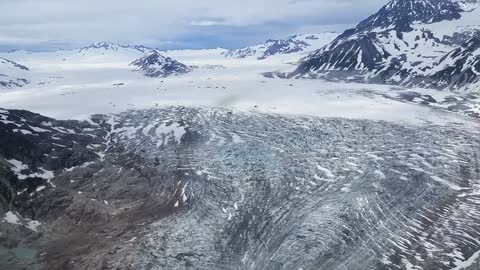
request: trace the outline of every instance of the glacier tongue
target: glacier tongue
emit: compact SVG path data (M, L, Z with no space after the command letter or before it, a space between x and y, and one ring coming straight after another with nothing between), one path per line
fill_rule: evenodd
M16 204L21 206L17 214L40 221L41 237L31 230L21 232L32 236L32 246L46 254L38 259L50 269L57 269L67 261L68 269L88 268L184 269L185 265L198 269L398 269L449 269L474 263L480 247L480 230L478 152L480 145L478 132L455 124L415 126L368 120L356 120L234 111L217 108L168 107L159 109L134 110L111 116L98 115L93 118L96 129L81 122L68 122L69 129L74 129L78 140L84 136L99 143L76 146L103 150L102 155L64 170L57 169L53 180L55 188L46 186L32 195L20 191ZM47 132L31 132L36 135L16 133L18 138L31 139L41 135L45 145L55 145L58 141ZM50 119L42 126L53 132L57 128L69 134L61 125L68 124ZM13 123L18 112L5 110L1 112ZM19 228L15 222L0 222L0 228ZM23 120L30 121L29 114L23 113ZM7 129L19 128L14 124L8 123ZM20 233L7 236L13 241ZM88 248L73 249L72 244Z

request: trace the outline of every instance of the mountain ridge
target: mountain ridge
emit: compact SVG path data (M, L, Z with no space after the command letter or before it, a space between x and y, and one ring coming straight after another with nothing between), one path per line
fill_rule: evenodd
M254 57L258 60L264 60L272 56L284 54L291 54L303 52L320 48L328 43L338 36L338 33L334 32L327 32L319 34L299 34L290 36L284 39L270 39L263 43L238 49L230 50L221 54L226 57L239 58L247 58Z
M113 51L117 51L123 49L129 49L138 51L144 53L148 51L156 50L153 48L142 45L121 45L116 43L104 42L95 42L87 46L83 47L77 50L81 53L84 53L88 51L98 49L96 50Z
M29 75L30 69L27 67L11 60L4 58L0 57L0 88L7 88L20 87L24 86L29 83L28 77Z
M361 22L354 28L347 30L331 43L302 59L295 71L280 76L288 77L333 78L349 81L372 83L381 83L411 86L427 86L442 89L475 89L478 80L471 79L458 81L454 84L448 83L430 83L435 77L431 72L439 60L448 58L450 52L460 48L469 40L473 38L480 30L479 4L476 0L457 1L449 0L434 1L430 0L393 0L383 7L376 13ZM473 17L476 24L468 24ZM448 22L450 28L442 27ZM474 72L472 76L477 76Z

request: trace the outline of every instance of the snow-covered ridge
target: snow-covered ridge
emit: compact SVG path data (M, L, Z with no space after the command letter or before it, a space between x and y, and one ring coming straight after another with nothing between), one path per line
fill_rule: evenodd
M327 33L317 34L303 34L291 36L285 39L273 40L268 40L264 43L251 46L222 53L226 57L241 58L254 57L260 60L262 60L274 55L283 54L289 54L307 51L312 51L322 47L330 42L338 36L338 33L328 32Z
M132 50L144 53L148 51L154 50L155 49L142 45L120 45L115 43L103 42L95 42L97 43L92 43L91 45L84 47L80 49L79 50L80 53L85 53L89 51L111 51L128 50Z
M5 88L20 87L25 85L29 83L28 79L30 70L26 66L22 65L10 60L0 57L0 88Z

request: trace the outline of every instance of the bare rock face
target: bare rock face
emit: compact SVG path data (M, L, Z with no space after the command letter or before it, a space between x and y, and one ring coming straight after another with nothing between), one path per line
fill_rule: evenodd
M91 122L59 121L22 111L1 110L0 128L11 146L0 148L0 179L2 186L0 229L1 269L400 269L410 267L426 269L451 269L478 255L480 234L479 159L480 141L476 132L460 126L407 126L375 121L286 116L272 114L231 112L223 109L174 107L168 108L126 112L116 115L94 117ZM54 174L46 180L47 170ZM22 192L22 188L29 185L33 187Z

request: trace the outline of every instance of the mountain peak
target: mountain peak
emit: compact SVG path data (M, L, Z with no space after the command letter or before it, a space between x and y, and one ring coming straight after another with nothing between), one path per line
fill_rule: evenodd
M409 30L407 24L419 22L420 23L433 23L447 20L448 21L459 19L461 17L461 13L465 11L462 7L466 7L467 4L472 4L477 2L477 0L400 0L392 0L375 14L363 21L355 28L356 32L378 28L387 29L391 28L400 30L402 31Z
M106 42L95 42L90 45L83 48L80 50L96 49L115 50L115 51L122 47L118 44Z

